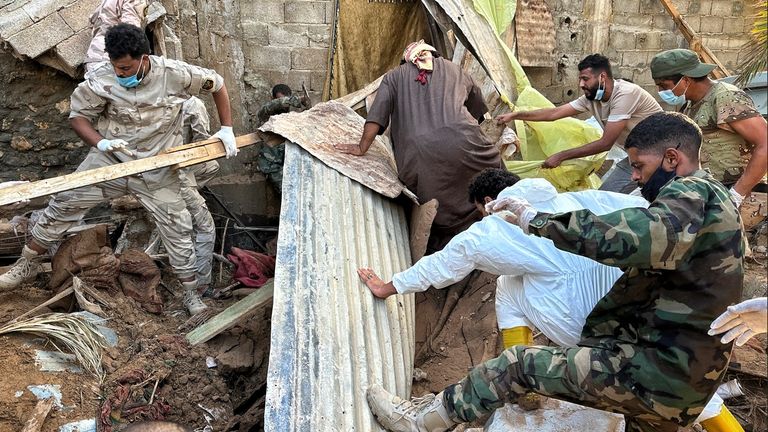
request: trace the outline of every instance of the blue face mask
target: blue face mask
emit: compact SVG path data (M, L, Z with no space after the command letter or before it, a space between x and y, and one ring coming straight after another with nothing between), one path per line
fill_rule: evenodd
M124 77L116 76L117 82L122 86L126 88L134 88L138 86L141 82L143 80L144 76L140 79L138 77L138 73L142 70L143 58L144 58L142 55L137 73L133 75L128 77Z
M658 93L660 98L666 103L670 105L676 106L681 105L686 102L685 93L688 87L682 94L678 96L674 94L674 90L679 84L682 80L682 78L672 89L659 91Z
M598 88L595 94L595 98L594 100L598 101L602 101L603 98L605 93L605 85L604 81L600 84L599 84Z

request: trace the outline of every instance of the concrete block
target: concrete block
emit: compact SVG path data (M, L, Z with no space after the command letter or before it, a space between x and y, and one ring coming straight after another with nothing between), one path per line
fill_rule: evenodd
M91 28L83 28L74 35L60 43L55 48L55 53L66 65L72 68L75 68L80 65L83 61L91 40Z
M702 17L698 16L694 16L688 15L690 16L683 16L684 20L688 23L692 30L696 32L700 32L701 27L701 23Z
M552 85L552 72L550 68L524 68L532 86L537 89L545 88Z
M700 32L703 33L718 34L723 32L723 18L715 16L708 16L706 17L702 17L701 22Z
M671 31L676 29L676 25L673 19L670 15L665 13L653 15L653 28L659 30L669 30Z
M636 48L636 33L628 31L614 30L614 27L612 25L610 32L609 45L610 45L618 50L630 50Z
M625 1L614 1L612 6L614 15L623 14L636 14L640 13L640 1L632 0L627 0Z
M657 14L666 13L666 11L661 3L657 0L640 0L639 2L640 12L644 14ZM679 9L678 2L673 2L678 8L681 14L685 13L685 11ZM687 4L685 8L687 10Z
M335 19L336 13L336 2L332 1L328 1L327 3L326 1L326 23L333 23Z
M318 48L307 48L303 49L294 49L291 53L291 69L306 70L324 70L327 68L328 56L328 49Z
M729 40L721 36L716 36L702 36L702 44L710 49L710 50L715 51L725 50L729 49ZM717 53L714 54L717 55Z
M732 15L737 16L741 15L744 11L745 7L744 2L743 0L734 0L732 3L732 7L731 9Z
M39 0L35 1L32 1L26 4L22 8L34 22L38 22L48 16L54 13L62 7L59 1L55 0Z
M661 46L661 40L662 32L656 31L649 31L651 32L641 33L637 35L637 48L645 50L660 50Z
M728 17L733 15L733 0L713 0L710 14L713 16L722 17Z
M260 0L258 1L246 1L240 2L241 6L241 16L244 22L246 19L261 23L278 22L285 22L285 5L283 1Z
M57 44L75 34L60 15L56 14L52 14L46 18L23 30L17 33L7 40L18 53L34 58L51 48Z
M750 20L739 17L730 17L728 18L724 18L723 32L728 33L741 34L749 32L751 28Z
M686 14L691 15L698 14L700 13L701 5L700 0L693 0L689 3Z
M310 47L319 48L326 48L330 46L330 44L332 29L331 25L325 24L321 25L308 25L308 35Z
M682 35L676 32L664 32L661 36L661 50L675 49L676 48L687 47L687 43Z
M67 24L76 32L90 26L89 18L92 13L101 2L100 0L81 0L67 6L59 12L59 13Z
M622 65L637 68L644 67L648 64L649 60L649 53L644 51L627 51L622 53Z
M312 71L310 74L310 81L308 89L312 91L322 92L323 91L326 79L326 71ZM313 102L319 102L319 100L317 101L313 100Z
M277 24L273 23L268 26L269 37L268 38L270 46L304 48L309 47L309 41L307 25L305 24Z
M613 20L613 24L623 25L631 27L635 27L645 29L651 28L653 19L652 15L638 14L622 14L620 15L614 15Z
M719 61L724 64L727 69L732 73L736 70L739 65L739 50L734 50L732 51L718 52L716 55Z
M691 13L690 8L696 0L691 1L689 0L673 0L672 3L676 7L680 14L685 15ZM657 0L652 0L660 9L661 12L665 12L666 10L661 3Z
M689 14L697 14L701 16L706 16L711 13L712 5L713 0L694 0L698 5L698 9L694 10L695 9L693 6L689 8Z
M241 24L243 32L243 38L248 45L261 46L269 46L269 39L268 35L269 33L267 24L258 23L254 21L246 21Z
M287 72L291 67L291 53L289 49L272 47L255 47L247 47L244 56L246 60L246 67L252 69L274 70Z
M285 4L285 22L290 23L298 23L321 24L326 22L326 2L312 1L297 1L293 2L289 2Z
M0 38L8 40L7 39L20 31L32 25L33 21L32 20L23 9L20 8L13 11L0 15Z
M253 73L259 76L264 83L263 86L269 89L271 95L271 88L278 84L284 84L290 87L294 93L300 91L302 83L309 89L311 85L311 71L301 71L291 70L286 72L269 70L254 70Z

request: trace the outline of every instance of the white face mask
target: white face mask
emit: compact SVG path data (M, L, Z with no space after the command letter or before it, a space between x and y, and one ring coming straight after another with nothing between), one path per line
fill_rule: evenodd
M659 91L658 93L661 99L666 103L670 105L676 106L684 104L686 100L685 95L688 87L684 90L683 94L678 96L674 94L674 89L679 85L682 80L681 78L672 89Z
M595 100L598 101L602 101L603 98L605 93L605 81L601 80L599 84L598 88L595 94Z

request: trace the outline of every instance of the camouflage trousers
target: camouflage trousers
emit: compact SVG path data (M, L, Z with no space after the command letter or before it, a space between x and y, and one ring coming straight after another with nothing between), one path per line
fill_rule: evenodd
M205 201L198 191L198 188L202 187L219 172L219 164L215 161L194 165L185 170L182 181L181 195L192 218L193 236L193 243L195 248L197 280L199 286L208 286L211 282L212 264L216 234L214 221Z
M182 183L174 173L163 186L151 190L142 178L137 176L130 176L64 192L54 195L32 230L31 234L37 244L49 248L62 239L67 231L79 223L89 210L104 201L130 194L136 197L152 218L156 225L174 271L180 279L196 276L196 257L192 242L192 218L182 195ZM120 163L112 155L92 149L77 169L77 172Z
M264 143L263 143L257 154L257 167L273 184L275 188L280 193L282 189L283 170L285 150L285 142L275 146L270 146Z
M461 423L474 420L532 391L542 395L602 410L626 415L627 431L650 431L673 432L678 431L678 425L665 419L680 409L674 407L656 406L652 408L635 396L631 390L617 381L616 371L621 363L627 359L604 349L581 347L570 348L539 346L515 346L503 352L500 356L474 368L460 383L449 387L443 393L444 405L454 421Z

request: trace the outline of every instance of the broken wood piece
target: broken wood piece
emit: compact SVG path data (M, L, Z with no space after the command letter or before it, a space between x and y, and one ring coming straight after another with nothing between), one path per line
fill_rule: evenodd
M253 293L244 298L223 311L204 324L188 333L186 338L190 345L195 345L206 342L215 336L237 324L257 308L271 302L274 289L274 278L265 285Z
M378 78L361 89L352 93L346 95L335 100L335 102L341 103L355 110L361 108L367 96L377 91L383 79L384 75L383 75Z
M73 173L61 176L6 188L0 191L0 206L91 185L100 183L156 169L174 166L178 168L196 164L223 157L226 153L220 139L209 139L183 146L186 149L180 150L178 146L155 156ZM237 148L240 148L254 144L260 140L257 133L236 137Z
M81 309L96 315L104 315L104 311L102 310L100 306L90 301L85 297L83 287L84 284L80 278L73 277L73 288L74 292L77 302Z
M54 403L54 398L47 398L38 402L21 432L40 432L45 421Z
M41 309L50 305L66 297L74 292L72 285L59 293L50 299L37 306L23 314L13 319L12 322L14 322L26 317Z

